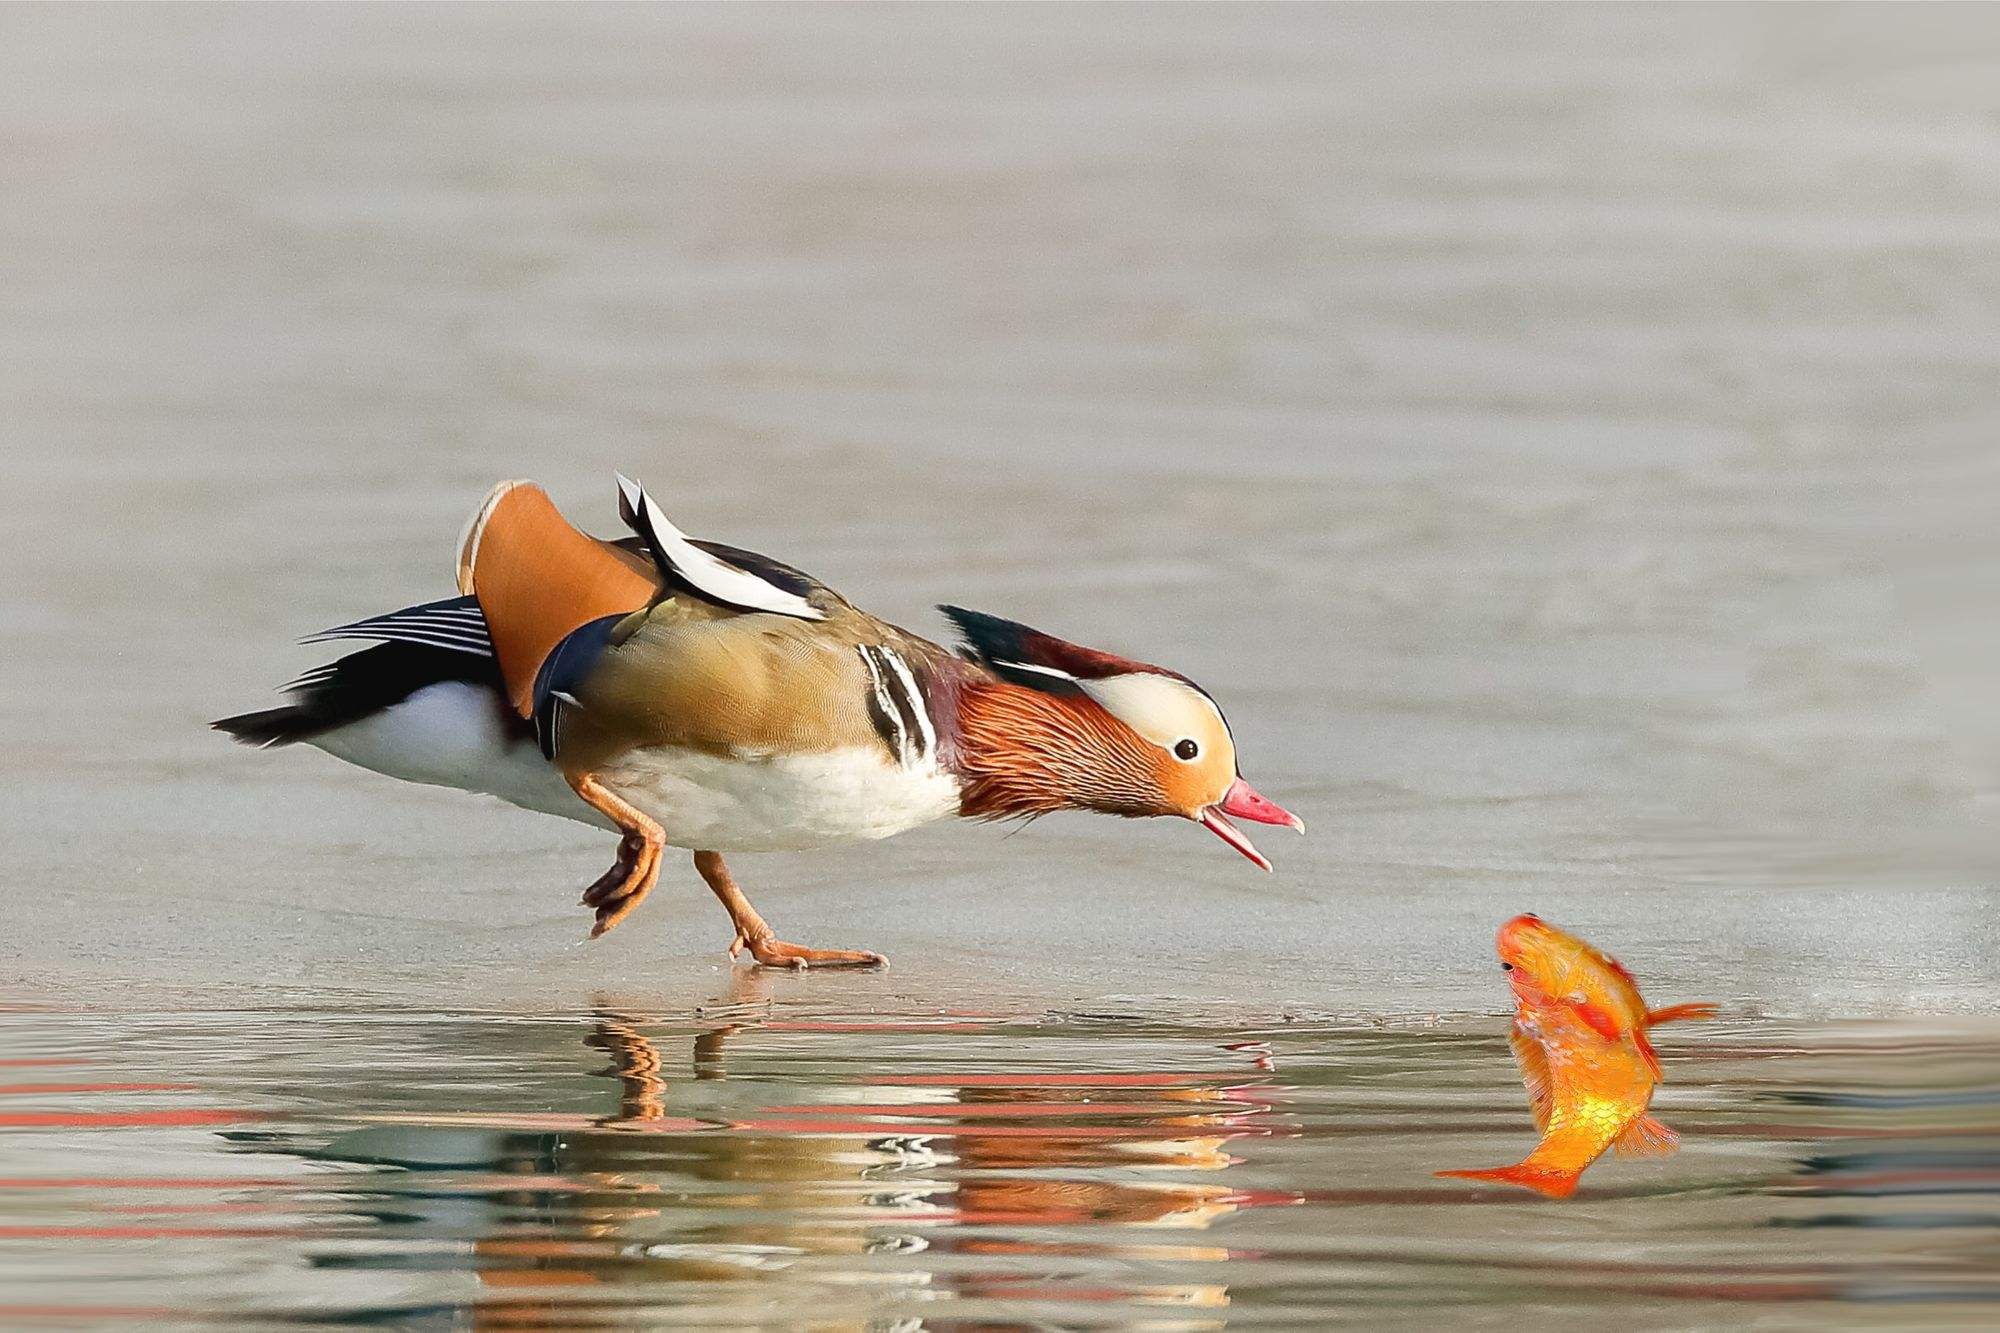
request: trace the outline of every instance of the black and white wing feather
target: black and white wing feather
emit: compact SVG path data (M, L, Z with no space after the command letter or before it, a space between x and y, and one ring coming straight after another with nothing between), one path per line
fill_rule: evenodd
M405 608L326 630L303 638L301 642L309 644L339 640L370 640L406 643L492 657L494 650L483 613L474 597L466 596Z
M683 589L714 603L748 612L766 612L810 620L825 619L825 613L796 592L781 587L757 573L728 562L685 536L664 514L637 483L619 475L621 517L642 539L667 585Z

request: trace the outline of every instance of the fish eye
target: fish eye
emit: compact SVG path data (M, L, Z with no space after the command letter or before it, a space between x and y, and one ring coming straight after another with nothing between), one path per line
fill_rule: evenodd
M1541 919L1538 914L1537 914L1531 912L1523 914L1528 920L1540 921Z
M1183 738L1176 743L1173 753L1182 761L1192 761L1200 754L1200 748L1196 741L1191 738Z
M1504 962L1500 964L1502 972L1511 972L1513 969L1513 964Z

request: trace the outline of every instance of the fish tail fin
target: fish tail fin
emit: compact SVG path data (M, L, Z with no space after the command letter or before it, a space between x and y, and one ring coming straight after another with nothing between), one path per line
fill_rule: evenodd
M1647 1018L1648 1026L1671 1022L1702 1020L1714 1017L1718 1012L1718 1006L1711 1003L1689 1003L1669 1006L1649 1011Z
M1572 1196L1581 1174L1531 1165L1525 1162L1510 1166L1485 1169L1435 1171L1436 1177L1494 1181L1520 1186L1552 1198L1566 1198Z
M1637 1158L1662 1157L1670 1155L1679 1149L1679 1135L1651 1115L1643 1115L1632 1122L1612 1144L1619 1156Z

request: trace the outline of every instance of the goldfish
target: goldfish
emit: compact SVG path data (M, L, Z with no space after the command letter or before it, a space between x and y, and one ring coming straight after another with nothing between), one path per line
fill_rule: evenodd
M1678 1135L1647 1112L1654 1090L1665 1077L1648 1034L1658 1024L1712 1017L1713 1004L1684 1004L1648 1010L1631 973L1613 958L1534 915L1524 914L1508 920L1498 931L1497 951L1517 1002L1509 1037L1542 1139L1525 1160L1502 1168L1438 1171L1437 1176L1503 1181L1559 1198L1571 1196L1584 1170L1611 1147L1628 1156L1665 1156L1678 1148Z

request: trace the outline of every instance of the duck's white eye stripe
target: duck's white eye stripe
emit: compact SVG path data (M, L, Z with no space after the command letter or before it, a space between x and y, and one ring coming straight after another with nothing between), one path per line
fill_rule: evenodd
M1071 673L1047 666L997 659L993 659L992 665L997 668L1035 673L1063 680L1075 681L1079 679Z
M936 739L935 732L920 690L908 666L898 653L890 649L880 649L880 653L891 669L894 679L891 684L898 687L898 705L906 720L914 720L920 734L914 757L920 761L934 751Z
M1227 734L1218 709L1205 694L1170 676L1138 672L1078 682L1081 688L1096 702L1149 742L1168 749L1184 737Z

